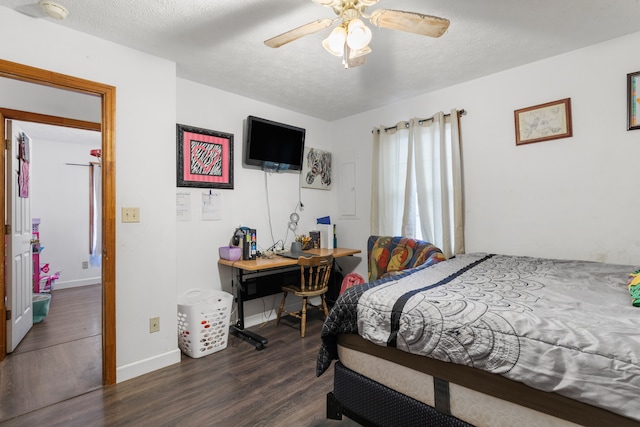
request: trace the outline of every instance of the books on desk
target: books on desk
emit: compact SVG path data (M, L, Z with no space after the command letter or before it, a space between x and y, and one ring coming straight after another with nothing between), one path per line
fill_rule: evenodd
M335 224L317 224L316 226L317 230L310 231L309 234L311 241L311 248L331 249L335 248Z
M310 247L315 249L316 248L320 248L320 231L314 230L309 232L309 236L311 240L310 243Z

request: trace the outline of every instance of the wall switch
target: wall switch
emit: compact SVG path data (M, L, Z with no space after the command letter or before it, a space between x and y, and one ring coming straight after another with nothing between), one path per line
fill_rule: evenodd
M88 269L88 261L82 261L82 269Z
M122 210L122 222L125 223L139 223L140 221L140 208L136 207L129 207L127 208L123 207Z
M159 332L160 328L160 324L159 317L154 317L149 319L149 331L150 333Z

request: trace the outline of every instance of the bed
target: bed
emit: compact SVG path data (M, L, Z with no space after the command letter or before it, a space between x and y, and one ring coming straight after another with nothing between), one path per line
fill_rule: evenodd
M327 396L327 417L340 420L343 414L364 425L415 426L636 426L640 424L640 309L631 303L627 281L637 266L488 254L458 255L449 260L408 270L399 275L352 287L338 298L323 326L322 345L318 354L316 375L323 375L334 361L334 388Z

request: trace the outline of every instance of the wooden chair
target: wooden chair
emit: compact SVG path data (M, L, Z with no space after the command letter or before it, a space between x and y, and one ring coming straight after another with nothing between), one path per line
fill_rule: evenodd
M323 310L326 318L328 315L328 310L325 298L325 294L328 289L329 280L333 263L333 255L326 256L300 257L298 261L301 276L299 284L281 286L284 293L281 303L279 307L275 324L277 326L283 312L296 318L301 319L301 337L305 337L307 306ZM288 293L292 293L297 296L302 297L302 307L300 311L292 312L284 310L286 300ZM308 302L308 297L321 296L322 306L316 306Z

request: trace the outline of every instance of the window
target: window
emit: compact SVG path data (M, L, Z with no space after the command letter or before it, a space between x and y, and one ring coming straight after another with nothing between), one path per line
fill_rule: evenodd
M371 235L383 235L404 236L426 240L441 248L446 256L464 252L461 172L458 125L458 111L452 110L451 114L446 116L440 111L431 119L412 119L406 122L402 122L391 128L374 128L371 226Z

